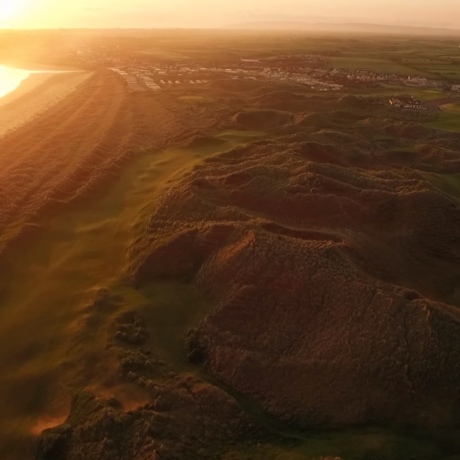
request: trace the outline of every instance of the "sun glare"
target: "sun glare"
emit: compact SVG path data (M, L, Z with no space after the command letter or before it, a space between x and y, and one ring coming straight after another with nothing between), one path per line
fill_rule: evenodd
M30 0L0 0L0 27L6 27L14 24L24 13L26 11L29 4Z
M20 69L14 69L3 66L0 65L0 98L15 90L19 86L23 80L25 80L29 75L28 71Z

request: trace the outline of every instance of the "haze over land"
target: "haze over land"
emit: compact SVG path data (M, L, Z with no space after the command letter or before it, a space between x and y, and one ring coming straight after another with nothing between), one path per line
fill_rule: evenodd
M199 2L85 1L66 6L62 2L25 0L0 6L0 64L7 65L0 78L0 174L0 458L11 460L455 460L460 454L460 52L456 29L460 12L458 3L400 2L283 2Z
M67 4L57 0L17 0L0 7L0 28L112 28L116 27L131 28L175 27L190 28L216 28L247 23L282 24L315 24L358 23L454 29L460 29L460 5L454 0L439 0L435 3L431 0L408 1L380 0L369 2L362 0L327 0L320 2L309 0L287 0L281 3L275 0L261 1L255 0L247 1L239 0L214 2L210 0L199 0L192 3L188 0L173 0L166 2L155 0L84 0Z

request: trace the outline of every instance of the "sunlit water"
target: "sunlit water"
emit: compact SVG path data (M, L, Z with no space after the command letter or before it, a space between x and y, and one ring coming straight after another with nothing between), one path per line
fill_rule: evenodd
M0 65L0 99L5 96L14 91L20 86L22 82L34 74L53 74L72 73L76 71L60 70L34 70L22 69Z
M20 84L30 76L31 71L20 69L13 68L0 65L0 98L1 98L12 92L19 87Z

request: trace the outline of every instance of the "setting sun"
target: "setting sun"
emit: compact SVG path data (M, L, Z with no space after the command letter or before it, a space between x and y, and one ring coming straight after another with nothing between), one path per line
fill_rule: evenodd
M391 24L395 17L408 18L397 22L401 25L456 28L460 26L460 3L452 0L439 0L435 7L432 0L419 0L415 9L407 2L401 2L397 0L380 0L376 2L367 2L363 0L325 0L319 4L313 0L286 0L281 3L274 0L223 0L217 3L210 0L172 0L168 2L157 0L81 0L77 2L63 2L59 0L0 0L0 29L42 29L65 28L151 28L177 27L186 28L204 27L209 28L233 26L255 22L267 24L279 21L283 24L293 26L303 23L344 22L373 24L378 23Z
M13 0L15 1L7 0L1 0L0 5L0 27L5 27L9 26L16 21L21 18L21 17L27 8L30 0Z

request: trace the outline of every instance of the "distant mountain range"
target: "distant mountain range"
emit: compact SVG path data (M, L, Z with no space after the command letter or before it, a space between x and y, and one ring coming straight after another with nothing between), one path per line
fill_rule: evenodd
M229 29L266 31L300 31L323 32L335 32L387 34L415 35L446 36L460 36L460 29L435 27L408 26L402 25L371 24L361 23L336 23L297 21L254 21L248 22L229 24L224 28Z

